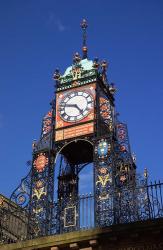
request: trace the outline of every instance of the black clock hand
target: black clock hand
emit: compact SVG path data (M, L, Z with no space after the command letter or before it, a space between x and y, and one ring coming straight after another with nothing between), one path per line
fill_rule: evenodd
M83 109L80 109L77 104L66 104L65 107L73 107L78 109L81 114L83 111Z
M80 109L76 103L75 106L79 111L81 114L83 111L83 109Z

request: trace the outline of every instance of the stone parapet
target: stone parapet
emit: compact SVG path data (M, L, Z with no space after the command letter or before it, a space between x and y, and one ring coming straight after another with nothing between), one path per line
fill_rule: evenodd
M86 250L147 250L163 250L163 219L156 219L153 220L137 222L129 224L117 225L111 226L107 228L98 228L90 230L80 231L51 236L38 238L31 240L19 242L13 244L9 244L1 245L0 250L63 250L73 249Z

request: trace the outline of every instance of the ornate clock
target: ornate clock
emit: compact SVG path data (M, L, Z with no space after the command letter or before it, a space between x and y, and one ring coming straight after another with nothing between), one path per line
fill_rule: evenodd
M59 108L59 112L61 119L62 119L67 122L76 122L81 120L87 116L91 111L93 107L93 98L91 94L85 91L74 91L72 92L67 94L64 98L60 103Z

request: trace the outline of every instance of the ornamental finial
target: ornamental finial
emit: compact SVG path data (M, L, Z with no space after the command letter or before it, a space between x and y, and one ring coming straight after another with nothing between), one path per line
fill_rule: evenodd
M148 171L146 167L144 170L144 177L147 178L148 176Z
M59 69L57 68L54 73L53 76L53 78L56 82L57 87L58 86L60 82L60 75L61 77Z
M79 63L81 59L79 53L77 51L74 55L73 60L74 65L75 64Z
M83 45L82 49L83 53L83 59L87 58L87 53L86 38L86 30L88 26L87 21L84 19L83 18L81 25L81 27L83 31Z

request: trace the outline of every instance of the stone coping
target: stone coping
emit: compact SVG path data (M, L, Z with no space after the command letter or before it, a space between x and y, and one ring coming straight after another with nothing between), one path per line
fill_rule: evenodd
M0 250L27 250L46 249L50 249L50 247L59 246L63 246L72 243L77 242L88 241L94 239L98 239L98 238L107 236L107 238L112 237L112 238L117 235L120 234L124 234L140 232L145 230L146 231L151 231L156 230L163 229L163 218L162 218L157 219L144 221L141 221L128 224L123 224L115 225L105 228L99 228L88 230L82 230L74 232L57 235L42 237L31 240L23 241L15 243L2 245L0 246Z

